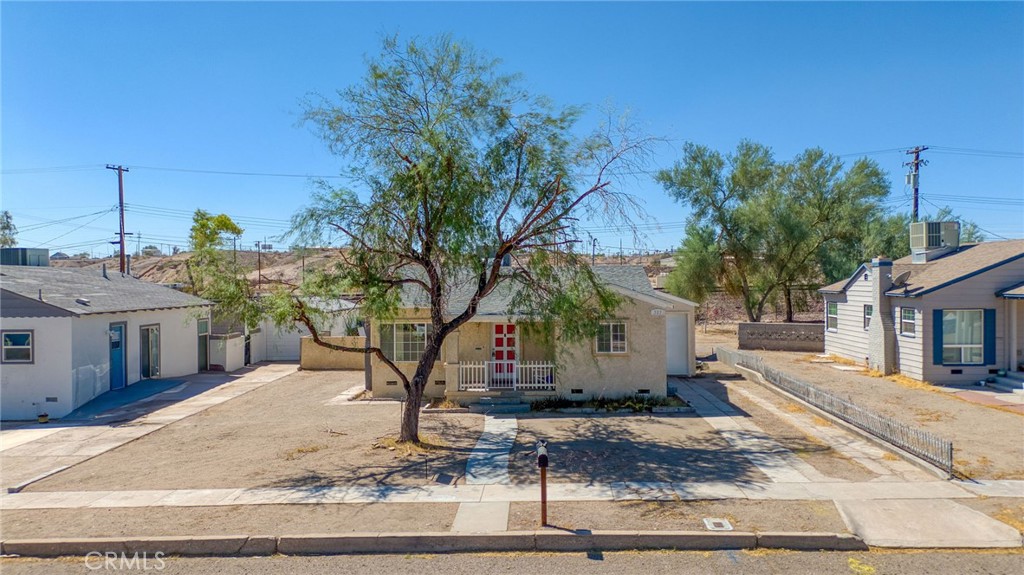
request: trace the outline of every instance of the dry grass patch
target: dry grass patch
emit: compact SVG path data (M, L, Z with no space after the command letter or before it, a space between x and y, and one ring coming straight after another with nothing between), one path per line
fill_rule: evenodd
M967 477L989 477L993 463L988 457L982 455L973 460L969 459L954 459L954 465L957 472L961 473Z
M882 459L888 461L898 461L899 457L889 452L885 452L882 456Z
M431 409L459 409L463 407L460 403L452 400L448 398L433 399L428 406Z
M325 444L309 444L307 445L301 446L285 452L282 457L289 462L297 459L304 455L318 452L329 447Z
M783 406L784 410L790 413L804 413L806 410L801 406L795 403L790 402Z
M833 426L832 422L818 415L814 415L812 418L813 424L820 426Z
M384 449L395 452L396 456L409 456L429 453L446 450L449 446L440 436L432 434L421 434L419 443L399 441L397 437L393 436L387 436L378 438L376 442L371 445L372 449Z
M910 389L922 390L934 392L938 392L939 391L932 385L920 380L917 380L902 374L894 374L884 377L888 380Z
M994 515L996 519L1016 529L1024 535L1024 505L1020 505L1015 507L1008 507L1001 510Z
M948 414L938 411L919 408L912 408L915 414L914 417L919 422L940 422L948 419Z

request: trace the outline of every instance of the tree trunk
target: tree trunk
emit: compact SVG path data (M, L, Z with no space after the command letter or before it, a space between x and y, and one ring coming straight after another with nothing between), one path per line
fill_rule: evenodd
M419 443L418 431L420 410L423 399L423 393L430 374L440 351L441 341L428 341L417 367L416 372L410 381L406 399L403 410L399 442Z
M791 324L794 320L794 314L792 296L792 291L791 286L787 284L784 287L785 307L786 313L786 322Z

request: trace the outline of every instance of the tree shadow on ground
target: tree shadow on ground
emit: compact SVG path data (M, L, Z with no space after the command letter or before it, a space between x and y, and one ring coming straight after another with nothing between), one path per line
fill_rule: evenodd
M516 483L535 483L537 475L533 453L534 446L539 439L547 439L550 465L548 472L553 481L581 483L644 482L749 482L768 481L767 477L742 453L731 446L726 439L694 422L692 426L702 430L694 434L678 423L698 417L697 415L639 415L601 416L584 418L554 416L544 423L545 432L533 425L521 430L510 461L510 474Z

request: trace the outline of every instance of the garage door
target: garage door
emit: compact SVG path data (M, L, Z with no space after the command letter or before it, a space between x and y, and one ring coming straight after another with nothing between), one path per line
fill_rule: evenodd
M668 375L690 375L689 347L689 339L688 319L686 315L681 313L667 313L666 318L666 371Z
M268 361L298 361L300 358L300 337L310 334L305 327L300 326L300 331L291 331L278 328L270 324L269 329L264 330L266 337L266 355L265 359Z

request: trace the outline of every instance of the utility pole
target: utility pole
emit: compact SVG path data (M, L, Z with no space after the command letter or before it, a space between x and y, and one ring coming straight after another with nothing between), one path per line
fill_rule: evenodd
M262 272L261 271L261 244L257 240L256 245L258 257L258 290L261 289Z
M592 238L592 267L595 263L596 259L596 246L598 242L598 238Z
M124 214L124 200L123 173L131 171L127 168L120 165L106 165L106 169L116 170L118 173L119 197L119 213L120 219L119 236L120 258L120 272L123 274L126 270L125 247Z
M913 193L912 221L917 223L919 210L919 167L923 165L927 165L927 160L920 160L920 153L927 150L928 146L919 146L907 151L906 154L913 155L913 160L902 164L911 167L911 171L907 176L907 184L912 186Z

